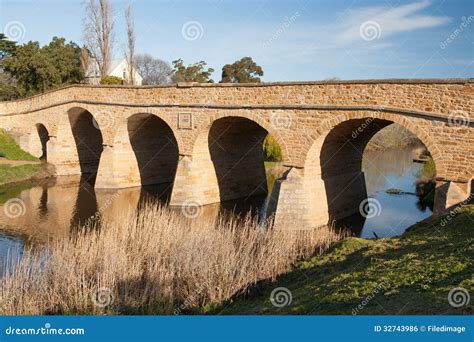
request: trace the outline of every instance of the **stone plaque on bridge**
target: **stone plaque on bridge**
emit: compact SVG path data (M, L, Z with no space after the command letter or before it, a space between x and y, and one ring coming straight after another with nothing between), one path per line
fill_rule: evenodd
M178 128L181 129L192 129L192 113L179 113L178 116Z

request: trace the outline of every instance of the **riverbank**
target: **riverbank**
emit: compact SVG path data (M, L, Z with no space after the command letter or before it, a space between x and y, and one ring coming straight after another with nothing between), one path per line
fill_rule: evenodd
M20 182L37 180L50 177L53 172L53 167L43 162L20 148L13 138L4 130L0 128L0 186Z
M467 305L457 308L449 304L448 294L451 289L461 287L474 295L474 251L472 234L474 227L474 204L464 206L449 222L445 217L430 222L418 223L411 227L401 237L369 240L351 237L338 242L324 254L298 263L292 271L279 277L276 282L265 282L256 286L245 295L240 296L207 313L216 314L249 315L255 314L280 315L300 314L329 315L338 314L355 315L399 315L422 314L430 315L445 314L474 314L473 305ZM277 288L286 288L291 294L292 299L290 304L277 307L271 303L272 292ZM288 299L280 289L281 301ZM277 302L278 297L274 297L276 304L285 302Z

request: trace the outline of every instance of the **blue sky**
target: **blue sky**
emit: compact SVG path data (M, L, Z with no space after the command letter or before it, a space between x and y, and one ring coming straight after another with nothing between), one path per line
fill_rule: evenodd
M378 1L350 0L313 1L309 0L193 0L174 1L156 0L131 1L135 19L138 53L149 53L168 62L182 57L186 64L204 60L215 69L214 79L219 81L222 65L250 55L265 70L264 81L278 81L317 80L335 77L343 79L460 77L474 77L474 0L417 0L405 1L383 0ZM81 44L83 9L80 0L34 0L0 0L0 29L22 42L36 40L45 45L55 34ZM115 58L123 57L125 37L123 11L128 1L112 1L115 9Z

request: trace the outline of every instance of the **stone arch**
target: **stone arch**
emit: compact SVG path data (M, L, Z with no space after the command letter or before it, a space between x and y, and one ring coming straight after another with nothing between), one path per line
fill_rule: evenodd
M212 117L212 121L206 123L199 128L190 149L191 155L182 157L179 163L171 201L171 205L187 205L191 202L195 205L202 205L253 196L267 194L267 184L263 156L263 140L269 132L273 134L279 144L282 137L269 126L269 122L253 119L256 114L244 111L238 114L233 111L231 113L222 113ZM284 145L279 145L284 150Z
M175 133L167 122L157 115L149 113L137 113L130 116L126 120L126 131L122 128L116 137L123 142L125 133L134 153L140 175L141 184L145 185L165 183L172 183L174 180L179 158L179 148Z
M374 112L343 113L323 123L320 128L318 137L314 140L306 155L304 171L304 188L308 196L309 212L309 220L325 225L331 219L340 219L358 212L360 203L367 198L364 175L362 171L362 155L367 144L377 132L393 123L397 123L416 135L431 153L435 162L438 175L442 169L443 163L439 148L425 131L408 119L392 113Z
M96 174L98 169L101 156L103 149L103 138L101 129L93 114L85 108L79 107L73 107L67 111L67 120L69 125L69 129L65 129L63 121L63 138L75 143L77 161L81 174Z
M194 157L200 150L200 146L202 146L203 142L207 142L209 131L211 127L217 120L225 118L242 118L254 122L267 131L267 134L271 134L276 140L282 151L283 157L283 161L289 160L289 150L288 145L285 140L279 129L273 126L270 121L272 121L263 119L268 115L263 115L253 110L249 111L240 111L237 113L234 111L230 113L223 112L213 115L213 119L205 124L199 127L195 138L192 144L192 156Z
M325 120L321 123L316 135L306 154L305 163L311 155L310 151L314 144L316 142L323 136L325 137L332 129L342 122L355 119L363 119L365 120L370 118L390 121L393 123L397 123L413 133L427 148L430 152L436 164L438 173L443 175L445 172L445 162L440 149L434 139L422 126L417 124L406 117L401 112L400 114L391 112L377 111L358 111L354 112L350 112L340 113L336 115L331 119Z

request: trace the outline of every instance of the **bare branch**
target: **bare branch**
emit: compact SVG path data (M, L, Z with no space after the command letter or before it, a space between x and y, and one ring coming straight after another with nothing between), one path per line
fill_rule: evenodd
M85 0L84 5L85 9L84 28L84 44L97 64L99 71L101 77L105 77L109 71L112 56L113 44L113 30L114 26L113 17L113 9L109 1L110 0Z

